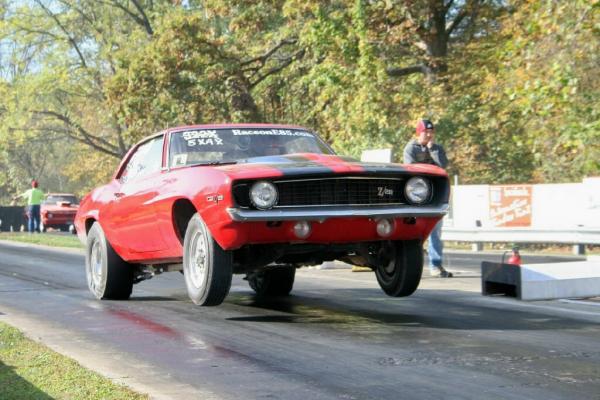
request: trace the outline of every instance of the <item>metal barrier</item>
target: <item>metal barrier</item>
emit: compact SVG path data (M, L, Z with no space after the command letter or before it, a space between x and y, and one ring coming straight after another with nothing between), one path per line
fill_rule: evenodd
M21 226L27 226L27 219L25 215L25 208L22 206L8 206L4 207L0 206L0 231L8 232L9 231L19 231L21 228Z
M566 230L564 229L542 229L520 228L482 228L478 227L470 229L466 228L448 227L444 226L442 232L442 240L448 241L469 242L473 243L473 250L477 251L482 249L482 243L487 242L530 243L561 244L572 244L574 254L585 254L585 245L600 245L600 228L582 228Z

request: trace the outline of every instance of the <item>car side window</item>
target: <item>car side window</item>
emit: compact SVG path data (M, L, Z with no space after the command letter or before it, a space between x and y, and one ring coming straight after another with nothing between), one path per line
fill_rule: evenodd
M161 170L162 164L163 145L164 137L160 136L140 145L130 159L119 178L121 183L125 183L130 181Z

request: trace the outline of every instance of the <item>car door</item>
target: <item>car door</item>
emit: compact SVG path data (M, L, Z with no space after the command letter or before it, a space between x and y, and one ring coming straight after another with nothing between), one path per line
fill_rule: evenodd
M111 221L116 241L130 252L139 253L151 252L163 250L166 246L157 224L156 200L158 202L161 182L161 173L164 136L162 135L140 144L129 160L122 172L118 178L111 207Z

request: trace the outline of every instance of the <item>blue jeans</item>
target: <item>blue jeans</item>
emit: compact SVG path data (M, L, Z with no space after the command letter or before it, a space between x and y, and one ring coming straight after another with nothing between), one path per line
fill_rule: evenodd
M32 205L28 206L28 232L32 233L32 232L36 231L40 232L40 205Z
M432 231L429 238L428 253L429 259L429 263L430 271L434 272L437 270L442 268L443 248L443 243L441 239L441 233L443 224L443 220L440 220L436 225Z

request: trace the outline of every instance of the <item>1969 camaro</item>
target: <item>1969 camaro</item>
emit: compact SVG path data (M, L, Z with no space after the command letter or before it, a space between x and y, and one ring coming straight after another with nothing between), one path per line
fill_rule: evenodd
M111 182L94 190L81 201L75 222L79 237L86 246L86 274L89 289L98 299L129 299L134 284L164 272L182 271L189 296L195 304L208 306L221 304L229 293L233 274L244 274L251 288L260 296L285 296L292 290L296 269L335 260L374 269L378 283L386 294L397 297L412 295L420 282L423 265L422 243L448 208L449 186L447 173L436 166L363 163L336 155L328 145L308 129L295 126L253 124L237 125L180 126L150 136L133 147L124 158Z

